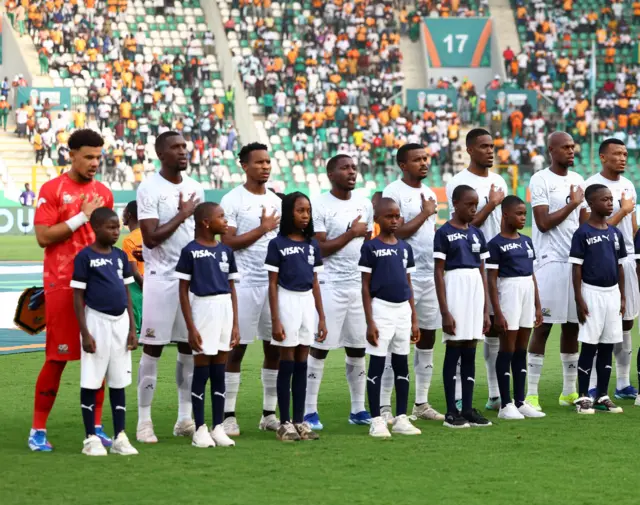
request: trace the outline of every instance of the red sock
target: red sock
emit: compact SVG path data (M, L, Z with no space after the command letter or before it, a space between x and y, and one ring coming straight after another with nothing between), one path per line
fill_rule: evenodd
M46 425L48 417L53 407L58 392L62 374L66 365L66 361L45 361L36 383L34 409L32 428L37 429L46 429Z
M105 394L105 385L104 380L100 388L96 393L95 416L94 418L96 426L102 426L102 421L103 406Z

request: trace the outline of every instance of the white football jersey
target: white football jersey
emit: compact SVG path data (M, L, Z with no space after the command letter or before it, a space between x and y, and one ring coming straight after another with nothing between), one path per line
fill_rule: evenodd
M270 216L275 212L277 216L281 216L281 199L271 191L267 190L265 194L257 195L248 191L244 185L240 185L223 196L220 203L225 212L229 227L234 227L237 235L241 235L259 227L261 223L262 211L266 209L266 215ZM242 286L263 286L268 284L268 273L264 268L268 244L278 233L278 228L265 234L249 247L234 251L236 261L241 280Z
M406 239L413 249L416 271L412 275L412 280L420 280L432 278L434 270L433 249L433 244L437 212L426 220L413 236ZM422 210L422 194L426 200L433 199L436 203L437 210L437 197L431 189L424 185L419 188L412 187L400 180L396 180L387 186L383 192L383 197L391 198L399 205L402 218L406 223L415 218Z
M152 219L158 219L159 227L177 216L180 193L184 201L188 200L193 193L200 202L204 202L204 191L200 183L183 174L181 184L173 184L157 173L152 173L139 186L136 195L139 220ZM182 223L168 239L151 250L143 245L143 253L145 265L145 275L172 276L183 248L194 239L195 231L195 222L193 215Z
M634 185L630 180L623 176L616 181L605 178L600 172L587 179L585 183L585 189L591 185L596 184L601 184L606 186L611 190L613 198L613 214L617 213L621 207L621 197L624 192L626 199L632 199L635 203L637 200L637 194ZM624 217L616 227L621 231L624 238L626 250L628 255L635 255L634 243L633 222L633 213ZM590 210L587 204L585 207L589 212Z
M573 235L579 226L580 207L578 207L559 225L546 232L540 232L538 228L534 217L532 221L532 237L536 253L536 267L538 268L547 263L556 261L563 262L568 262L569 254ZM567 205L572 186L580 186L584 188L584 178L577 173L570 170L566 176L559 176L547 168L534 174L531 178L529 187L530 191L532 208L539 206L549 206L549 213L555 212Z
M340 200L328 192L317 196L312 203L312 208L314 229L315 233L326 233L326 240L332 240L347 232L353 221L360 215L360 221L366 223L368 232L373 231L373 208L371 203L368 199L352 194L350 200ZM360 259L360 251L365 238L361 237L352 240L344 247L332 255L323 258L324 272L319 273L319 280L331 283L359 283L361 279L361 274L358 269L358 263Z
M477 212L481 211L488 202L489 193L492 185L497 189L502 189L505 195L508 195L508 188L506 183L500 175L491 171L488 172L488 176L484 177L473 174L468 169L464 169L453 177L446 186L446 192L450 216L452 216L454 212L452 197L453 192L456 187L462 185L467 185L473 188L478 194L478 205ZM479 229L483 232L487 243L500 233L502 214L501 206L497 206L494 210L487 218L484 223Z

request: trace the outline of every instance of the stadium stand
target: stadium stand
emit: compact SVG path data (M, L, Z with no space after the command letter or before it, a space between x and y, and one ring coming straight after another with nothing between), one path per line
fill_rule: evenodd
M208 30L198 0L152 2L117 0L80 2L31 2L28 9L28 30L41 56L41 71L49 74L57 86L71 88L71 110L49 111L46 103L24 104L28 114L27 133L34 144L37 161L50 165L49 175L56 175L55 165L66 165L69 149L64 145L71 129L87 126L98 128L107 140L102 178L114 189L130 189L140 183L145 173L154 169L153 141L158 133L170 128L182 131L188 140L191 172L208 187L221 187L233 183L228 169L219 160L234 158L232 152L237 146L238 135L232 121L234 98L232 89L224 89L214 50L214 37Z

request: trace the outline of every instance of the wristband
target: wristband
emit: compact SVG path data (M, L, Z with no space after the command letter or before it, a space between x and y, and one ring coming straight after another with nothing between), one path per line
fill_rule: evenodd
M66 221L65 220L65 224L74 232L79 228L88 222L89 220L84 212L81 212Z

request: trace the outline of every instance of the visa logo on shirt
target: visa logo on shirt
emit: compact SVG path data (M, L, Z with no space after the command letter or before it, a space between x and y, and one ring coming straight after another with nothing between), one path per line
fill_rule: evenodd
M451 242L458 240L466 240L467 238L468 237L464 234L460 233L454 233L446 236L450 243Z
M516 249L520 249L522 248L521 244L517 244L513 243L515 244L506 244L502 246L500 246L501 251L504 252L505 252Z
M216 258L216 253L213 253L207 250L192 250L191 253L193 258L196 259L204 258L209 257Z
M304 247L298 246L290 246L292 247L287 247L283 249L280 249L280 253L284 256L286 256L294 254L304 254Z
M103 258L99 258L97 259L91 259L90 262L90 267L93 268L109 265L113 265L112 260Z
M373 253L376 257L383 257L397 255L398 251L394 249L381 249L377 250L374 250Z
M592 245L597 243L601 243L605 238L608 242L610 240L608 235L601 235L603 236L599 236L591 237L586 239L587 245Z

